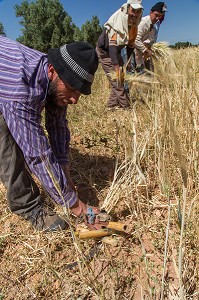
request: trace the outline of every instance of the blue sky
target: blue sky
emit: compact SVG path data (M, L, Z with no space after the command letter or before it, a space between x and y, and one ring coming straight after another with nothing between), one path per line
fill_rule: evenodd
M168 10L165 20L162 24L159 32L158 41L166 41L173 44L179 41L188 41L194 44L199 44L199 0L167 0L166 2ZM72 18L73 22L79 27L88 20L91 20L92 16L97 15L100 21L100 24L103 25L110 15L116 11L125 1L119 0L60 0L64 8ZM0 0L0 22L2 22L7 36L8 37L14 40L21 34L19 20L15 15L14 5L23 2L20 0ZM146 0L142 1L144 8L144 15L148 14L151 7L158 1Z

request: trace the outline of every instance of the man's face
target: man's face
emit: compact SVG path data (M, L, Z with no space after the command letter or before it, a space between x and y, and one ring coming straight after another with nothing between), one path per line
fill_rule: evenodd
M137 25L137 22L139 18L140 18L142 14L142 9L140 8L141 9L136 9L132 8L129 4L128 11L128 24L131 25Z
M70 85L63 83L63 81L57 76L51 80L50 81L49 83L48 94L55 104L61 107L67 106L69 104L76 104L81 94L79 91L73 89Z
M160 19L163 17L163 13L161 13L157 11L151 11L150 14L150 16L152 24L154 24Z

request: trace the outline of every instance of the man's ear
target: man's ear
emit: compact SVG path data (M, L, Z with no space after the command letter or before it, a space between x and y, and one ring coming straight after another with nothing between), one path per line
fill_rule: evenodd
M53 80L56 76L57 78L57 74L53 66L51 65L53 64L49 64L48 69L48 76L49 80Z

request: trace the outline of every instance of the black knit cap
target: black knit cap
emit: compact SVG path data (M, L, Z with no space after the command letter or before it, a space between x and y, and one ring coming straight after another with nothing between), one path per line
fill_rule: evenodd
M151 9L151 11L156 11L161 13L165 13L166 10L167 12L167 7L165 3L163 2L159 2L155 4Z
M48 57L49 61L52 65L56 71L58 75L63 82L68 84L74 89L78 91L83 94L87 95L91 93L91 87L94 77L94 73L96 72L98 65L98 58L95 50L92 45L87 42L73 42L62 46L63 47L51 49L48 52Z

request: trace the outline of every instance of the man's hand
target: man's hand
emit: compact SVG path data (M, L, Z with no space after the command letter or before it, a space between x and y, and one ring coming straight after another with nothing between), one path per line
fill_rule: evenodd
M152 51L151 50L146 48L146 49L143 54L143 56L145 60L149 59L152 55Z
M127 72L132 72L132 67L131 60L126 67Z
M82 215L84 218L85 225L90 229L95 230L101 229L109 223L107 222L100 222L98 218L96 217L95 216L93 224L89 223L88 220L88 208L91 208L94 215L98 215L100 213L100 209L96 207L92 206L89 206L84 203L83 203L79 198L73 207L71 207L71 211L75 216L79 217Z

